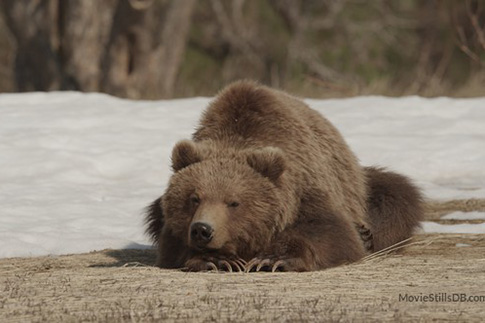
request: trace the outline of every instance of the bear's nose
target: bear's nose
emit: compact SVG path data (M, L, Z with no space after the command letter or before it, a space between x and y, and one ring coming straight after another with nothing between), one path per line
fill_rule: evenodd
M191 240L200 246L208 244L211 241L212 237L213 230L211 226L209 224L201 222L196 222L191 225L190 232Z

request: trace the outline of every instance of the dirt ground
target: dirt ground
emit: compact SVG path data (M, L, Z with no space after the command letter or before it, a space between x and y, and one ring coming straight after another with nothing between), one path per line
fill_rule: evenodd
M319 322L332 321L448 321L481 322L485 316L485 235L457 234L420 234L415 237L409 246L399 252L363 260L358 263L318 272L299 273L189 273L172 270L162 270L152 267L155 257L154 250L107 250L84 254L30 258L0 259L0 322L92 322L112 322L191 321L198 322L221 321L276 322L311 321ZM455 210L484 210L485 203L471 200L429 204L427 220L439 221L439 214Z

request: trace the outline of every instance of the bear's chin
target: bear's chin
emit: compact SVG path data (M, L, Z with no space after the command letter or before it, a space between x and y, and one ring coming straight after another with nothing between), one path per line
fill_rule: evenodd
M190 249L194 252L200 254L206 254L211 253L209 254L219 253L220 249L218 249L206 247L190 246Z
M194 253L202 255L206 255L205 254L214 256L218 255L226 257L233 257L237 256L237 252L235 248L229 244L225 244L220 247L206 246L198 246L194 244L189 243L189 247Z

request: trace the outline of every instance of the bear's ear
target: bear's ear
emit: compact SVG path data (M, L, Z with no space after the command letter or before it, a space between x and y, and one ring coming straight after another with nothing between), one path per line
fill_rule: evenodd
M172 154L172 169L176 172L190 165L201 161L202 159L199 151L196 146L194 142L188 140L184 140L177 143L173 149Z
M279 148L271 147L265 147L265 148L251 152L247 157L247 161L250 166L260 174L274 182L276 182L281 175L284 171L286 166L284 157L282 152Z

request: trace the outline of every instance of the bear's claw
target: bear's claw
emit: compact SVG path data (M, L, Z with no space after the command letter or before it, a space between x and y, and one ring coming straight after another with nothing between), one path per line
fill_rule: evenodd
M216 265L212 262L207 262L206 264L207 270L211 269L216 272L218 271L218 269Z
M284 270L285 261L283 260L279 260L274 263L272 268L272 272L276 272L279 268L280 271L282 271Z
M245 261L241 259L231 259L233 260L226 259L228 260L223 259L218 261L219 268L221 269L222 268L227 270L225 271L232 272L234 271L239 272L244 272L245 270Z
M229 272L233 272L232 266L231 265L228 261L224 260L221 260L218 262L219 266L219 267L223 267L224 268Z
M247 264L246 269L247 273L251 272L268 271L274 272L279 271L286 271L285 264L286 266L286 261L281 259L273 258L254 258Z
M245 272L245 270L246 262L242 259L236 259L235 261L234 259L232 263L235 268L236 266L237 271L241 272Z
M206 257L202 258L193 258L186 262L184 269L187 271L212 271L216 272L220 271L233 272L245 272L246 266L246 261L240 258L234 259L220 259L213 257Z
M357 228L365 247L367 251L372 252L374 251L373 239L373 235L370 229L363 225L357 226Z

